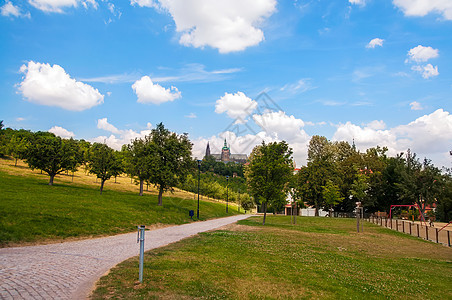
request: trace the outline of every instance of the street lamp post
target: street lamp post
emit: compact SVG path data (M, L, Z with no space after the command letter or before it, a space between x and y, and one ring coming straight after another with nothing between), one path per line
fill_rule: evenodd
M239 203L238 208L238 212L240 212L240 208L241 204L240 199L240 189L238 189L238 205Z
M200 174L201 164L201 160L196 161L198 162L198 195L197 212L197 218L199 221L199 194L200 178Z
M226 213L228 213L228 186L229 176L226 176L227 182L227 200L226 209Z

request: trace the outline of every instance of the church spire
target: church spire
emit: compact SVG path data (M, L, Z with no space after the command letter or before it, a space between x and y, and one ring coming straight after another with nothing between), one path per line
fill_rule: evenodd
M207 157L211 155L210 150L209 141L207 144L205 157Z

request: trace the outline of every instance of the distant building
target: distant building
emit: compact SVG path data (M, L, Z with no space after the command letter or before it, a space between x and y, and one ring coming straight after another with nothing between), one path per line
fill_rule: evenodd
M222 149L220 154L212 154L210 150L210 148L209 141L206 148L206 152L205 156L207 157L210 156L214 157L216 161L219 161L227 163L228 162L242 163L246 163L247 159L247 155L245 154L231 154L230 152L230 148L227 144L226 138Z

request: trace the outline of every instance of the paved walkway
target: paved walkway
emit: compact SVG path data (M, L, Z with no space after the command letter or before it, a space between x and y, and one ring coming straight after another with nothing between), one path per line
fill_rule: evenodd
M55 244L0 249L0 299L85 299L90 292L95 282L110 269L117 264L131 257L139 255L139 245L137 241L137 233L130 233L115 236ZM249 217L251 215L240 215L236 216L164 228L151 231L146 231L145 250L161 247L198 233L221 227Z

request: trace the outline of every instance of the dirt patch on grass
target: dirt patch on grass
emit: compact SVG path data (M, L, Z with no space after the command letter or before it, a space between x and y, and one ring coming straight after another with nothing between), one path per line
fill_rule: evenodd
M212 231L222 230L235 231L247 232L256 231L260 231L264 228L261 227L253 226L242 225L235 223L227 225L226 225L220 228L218 228Z

